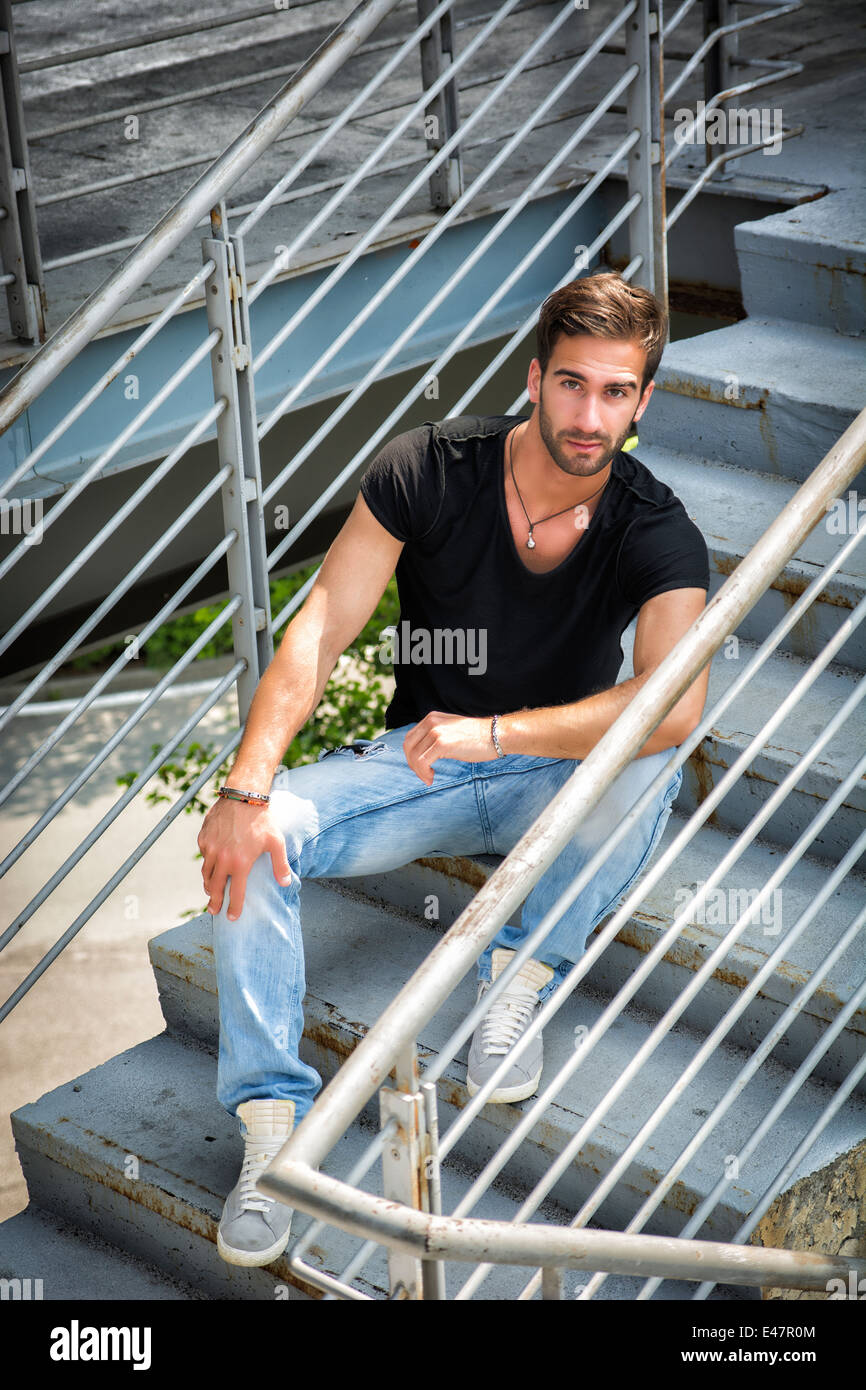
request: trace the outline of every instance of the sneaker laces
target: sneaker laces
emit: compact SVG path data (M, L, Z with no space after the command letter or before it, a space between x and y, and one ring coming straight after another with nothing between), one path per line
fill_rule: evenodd
M482 1021L482 1044L486 1055L505 1054L520 1037L528 1025L540 1001L537 990L515 979L492 1005Z
M258 1191L255 1185L269 1163L277 1154L288 1136L277 1136L266 1138L255 1138L247 1136L245 1140L245 1151L240 1173L238 1198L241 1211L251 1210L267 1213L274 1204L275 1200Z

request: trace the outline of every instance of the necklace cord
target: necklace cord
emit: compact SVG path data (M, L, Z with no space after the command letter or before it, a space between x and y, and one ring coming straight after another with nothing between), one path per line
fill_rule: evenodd
M509 466L515 491L529 526L529 537L527 543L534 546L533 531L535 526L583 505L596 496L604 489L609 478L605 480L601 487L577 504L572 504L533 523L530 518L517 485L513 467L513 437L516 430L512 430L508 437Z

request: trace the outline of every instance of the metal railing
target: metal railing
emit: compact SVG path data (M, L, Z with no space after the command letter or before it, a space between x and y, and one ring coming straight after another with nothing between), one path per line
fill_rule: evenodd
M864 830L730 1007L574 1218L572 1239L559 1229L526 1224L700 990L722 965L766 900L786 878L866 771L866 753L861 756L656 1026L527 1196L511 1224L471 1220L477 1203L680 936L730 866L737 862L800 778L866 697L866 679L860 682L658 940L573 1053L523 1114L447 1218L435 1196L442 1164L480 1113L503 1076L558 1011L811 685L866 617L866 598L860 602L615 913L509 1052L442 1136L436 1116L436 1087L481 1019L528 959L537 956L554 925L657 796L866 536L865 524L847 541L762 644L751 662L670 758L618 827L532 931L487 993L419 1076L415 1041L611 785L726 639L772 583L831 504L866 464L866 413L864 409L495 872L346 1060L259 1182L263 1191L318 1218L292 1247L292 1268L327 1293L354 1299L368 1297L351 1284L381 1241L391 1252L391 1286L410 1297L443 1297L440 1261L481 1262L455 1297L467 1299L480 1287L494 1262L539 1266L520 1297L530 1297L542 1285L542 1271L568 1268L595 1271L580 1297L591 1298L611 1272L647 1275L652 1261L658 1268L639 1296L647 1298L664 1278L700 1280L696 1298L706 1297L716 1282L826 1289L826 1254L802 1251L780 1263L779 1252L741 1247L844 1102L866 1075L864 1052L807 1133L799 1135L789 1113L790 1152L728 1247L693 1239L731 1182L727 1170L675 1239L637 1235L824 979L866 926L866 904L818 964L619 1238L584 1227L744 1011L866 851ZM735 1158L744 1163L791 1103L848 1021L866 1001L865 975ZM344 1183L316 1171L379 1087L384 1127ZM315 1269L302 1258L325 1224L336 1224L368 1240L338 1280ZM392 1178L383 1160L384 1196L357 1187L387 1146L393 1151ZM422 1210L394 1209L412 1189L423 1194ZM850 1260L843 1274L863 1275L866 1260ZM556 1280L549 1276L544 1297L562 1297ZM395 1090L384 1086L393 1071Z
M140 235L112 236L108 220L116 217L116 204L107 205L102 195L134 188L212 163L221 151L200 149L200 142L178 158L155 158L152 164L58 187L56 177L49 180L31 172L29 154L74 131L94 131L165 112L185 103L203 104L229 91L242 91L298 73L297 62L278 64L202 85L187 84L163 97L128 100L123 106L102 108L49 124L37 122L27 135L27 95L22 99L18 75L44 73L129 53L157 44L188 43L190 39L215 33L237 42L237 26L251 42L277 38L290 7L252 7L246 11L202 16L198 20L53 52L18 58L12 19L14 0L0 0L0 31L9 34L9 52L0 58L6 122L11 136L10 186L16 190L4 197L4 172L0 166L0 206L7 208L6 226L0 229L0 248L12 335L33 344L45 339L45 311L60 289L46 290L45 279L91 262L111 261L140 243ZM706 120L714 111L725 116L736 98L802 71L802 64L739 56L738 43L761 25L798 10L803 0L685 0L664 24L664 42L690 20L701 21L701 42L693 35L694 49L669 49L668 66L679 70L665 76L665 106L686 90L694 97L702 83L704 111L688 128L680 128L663 167L666 171L696 137L706 152L707 169L695 177L689 196L675 208L672 224L707 181L730 177L730 161L800 133L801 127L787 129L747 146L707 140ZM59 247L46 256L41 248L37 222L38 211L84 200L89 200L75 235L88 243L71 251ZM453 23L446 14L440 52L451 52L457 32L470 33L490 16L471 12ZM346 60L350 62L375 54L385 59L403 46L399 36L364 40ZM442 187L434 195L434 205L450 205L449 183L458 192L456 160L434 177ZM444 131L457 114L452 92L441 95L435 111ZM425 85L437 74L430 34L420 41ZM365 115L396 115L400 102L393 97ZM555 4L555 0L522 0L516 13ZM23 39L28 51L33 43L41 50L45 37L24 28ZM752 80L734 83L737 68L762 68ZM660 111L653 109L653 143L662 144ZM298 131L286 130L273 143L297 142ZM292 198L315 198L318 187L295 190ZM303 131L304 136L329 128L325 120ZM312 2L291 5L292 18ZM661 30L650 30L650 42L662 42ZM65 239L60 223L49 240ZM623 47L614 41L603 50L614 53ZM391 8L406 11L408 0L400 0ZM654 164L654 176L658 184L664 169ZM737 18L737 4L749 12ZM464 91L472 89L473 80L461 84ZM542 61L547 66L558 60L549 56Z
M664 77L665 107L671 107L695 72L702 71L704 89L700 111L674 131L673 147L664 155L665 174L681 158L697 135L705 155L705 167L667 216L665 229L669 231L708 181L731 176L730 162L803 133L802 125L772 131L750 143L734 143L727 138L727 126L735 100L769 85L785 81L803 70L802 63L739 57L739 39L761 25L802 9L802 0L701 0L684 0L664 25L665 43L691 11L701 12L704 38L673 78ZM733 79L736 68L768 68L749 80L736 83ZM707 120L714 112L719 118L719 129L713 131L714 139L710 141ZM738 6L759 11L737 19ZM745 110L745 117L761 114Z
M7 927L0 948L10 943L221 698L234 688L242 723L277 632L305 599L315 575L279 613L271 613L268 578L444 367L467 345L502 334L496 310L626 158L628 179L622 203L596 235L550 277L549 290L591 267L620 226L628 234L629 258L623 275L666 295L660 3L628 0L580 51L561 56L562 36L575 21L575 6L505 3L466 26L458 53L448 28L454 0L419 0L419 24L404 38L380 46L381 65L331 122L312 123L312 142L261 199L235 208L225 206L239 179L363 46L399 0L364 0L0 395L0 431L13 425L205 219L201 266L0 485L0 498L50 472L53 448L134 362L158 351L163 330L202 295L207 319L197 345L82 473L62 477L63 490L44 519L47 531L65 516L208 358L214 399L112 517L92 535L0 640L0 654L13 648L117 531L215 428L219 464L213 475L0 713L0 731L24 711L56 672L104 626L114 608L212 501L222 504L221 536L134 637L139 647L225 563L229 595L216 617L38 816L0 866L8 873L226 624L232 622L234 655L230 667ZM597 1117L591 1115L511 1226L477 1221L468 1213L565 1080L589 1055L615 1015L605 1017L464 1198L458 1213L442 1217L437 1168L478 1114L497 1079L492 1078L439 1141L434 1087L478 1020L476 1008L421 1079L413 1044L425 1023L709 657L775 577L862 460L863 419L829 456L496 874L332 1083L264 1181L307 1211L360 1233L368 1241L339 1279L314 1271L303 1261L310 1231L292 1254L298 1270L330 1295L363 1297L351 1282L382 1238L391 1250L392 1290L443 1296L442 1259L522 1262L545 1267L544 1295L558 1297L557 1267L691 1277L697 1270L716 1278L816 1288L857 1262L736 1248L692 1239L701 1222L677 1241L640 1233L650 1207L630 1233L562 1231L525 1224ZM393 336L345 397L264 486L259 445L279 422L308 398L332 362L459 221L533 131L554 132L553 150L463 259ZM269 547L263 512L377 382L400 367L405 349L552 181L562 194L558 211L286 535ZM383 243L395 218L425 191L441 211L386 280L260 419L255 378L323 305L339 303L339 288L366 251ZM387 132L347 178L314 185L324 200L250 283L245 266L249 235L272 210L310 193L298 181L349 123L366 116L380 86L423 46L420 83ZM254 346L250 312L366 178L415 168L415 173L265 344ZM132 849L0 1009L1 1021L203 787L241 739L236 729L156 825ZM512 16L551 10L516 61L495 76L468 116L460 118L458 82ZM394 1066L398 1089L384 1092L385 1126L345 1184L315 1173L316 1166ZM0 804L32 785L30 778L129 663L127 652L117 657L0 788ZM400 1211L354 1189L391 1141L398 1151L391 1196L402 1196L409 1156L432 1160L421 1184L430 1212ZM484 124L520 78L546 64L554 39L562 73L511 129L499 115L494 139ZM595 174L575 189L561 168L610 114L627 116ZM602 53L622 57L618 74L591 110L562 109L563 100ZM851 552L855 537L798 601L725 698L732 700ZM535 314L511 323L504 343L447 414L461 414L516 350L534 325ZM561 1007L639 898L631 897L549 1003L521 1046ZM484 1000L487 1009L589 878L594 860L546 918ZM659 787L702 741L705 719L616 832L619 843ZM403 135L434 113L439 127L421 153L385 159ZM744 768L741 758L716 788L675 848L684 847ZM813 681L862 617L859 607L812 668ZM496 149L473 179L466 177L465 160L477 141ZM647 975L688 918L685 909L646 960ZM32 554L25 538L0 564L3 578ZM793 693L760 733L765 740L797 694ZM372 1060L374 1081L358 1089L359 1068ZM749 831L756 835L777 802L770 800ZM467 1298L486 1276L482 1267L459 1294ZM654 865L640 890L657 881L669 857ZM685 1154L664 1178L669 1186L690 1158ZM577 1214L582 1228L604 1196ZM809 753L816 758L835 721ZM659 1040L680 1014L661 1021Z

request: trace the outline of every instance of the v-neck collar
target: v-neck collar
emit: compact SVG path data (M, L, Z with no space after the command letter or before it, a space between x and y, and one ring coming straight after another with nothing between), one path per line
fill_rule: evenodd
M587 539L596 526L596 519L606 504L611 488L606 486L599 503L582 535L558 565L551 569L539 572L531 570L522 559L515 543L507 508L504 479L507 438L527 417L519 417L515 423L500 436L497 491L498 495L500 522L504 526L507 539L513 557L522 572L531 580L547 580L559 574L574 560L575 554L585 548ZM618 455L613 456L609 482L616 476L616 463Z

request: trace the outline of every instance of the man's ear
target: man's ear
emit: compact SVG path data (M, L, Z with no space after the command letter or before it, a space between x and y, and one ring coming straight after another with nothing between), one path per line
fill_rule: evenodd
M643 393L633 418L635 422L640 419L645 411L654 390L655 383L650 381Z
M533 404L537 404L539 399L539 392L542 375L540 363L537 358L533 358L529 367L527 381L527 390L530 400Z

